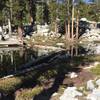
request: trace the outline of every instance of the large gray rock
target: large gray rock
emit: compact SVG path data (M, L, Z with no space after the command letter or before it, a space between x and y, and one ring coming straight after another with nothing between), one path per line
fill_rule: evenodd
M41 36L48 36L49 35L49 31L50 31L49 27L46 23L45 25L37 25L37 34Z
M92 29L90 30L91 31L87 30L86 33L84 33L81 37L81 41L91 41L89 42L96 41L100 41L100 29Z
M78 89L75 87L69 87L66 89L65 90L63 94L60 98L60 100L78 100L76 97L76 96L80 96L84 95L80 92L76 90Z
M100 54L100 44L97 44L93 42L88 43L87 45L87 43L81 46L84 47L87 52L87 54Z

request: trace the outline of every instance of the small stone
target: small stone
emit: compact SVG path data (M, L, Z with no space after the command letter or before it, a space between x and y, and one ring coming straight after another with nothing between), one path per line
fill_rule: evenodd
M34 38L33 40L32 38L32 42L35 42Z
M79 87L79 90L82 90L80 91L84 90L84 87L80 86L82 87Z
M95 87L93 83L93 80L89 80L87 83L87 90L88 90L92 91Z
M54 92L52 96L57 96L59 94L55 92L55 94Z
M26 39L30 39L30 36L26 36Z
M64 43L58 43L55 45L60 46L64 46Z
M88 94L87 99L88 100L97 100L96 96L92 94Z
M45 42L45 40L42 40L42 42Z
M95 82L96 84L96 85L100 86L100 79L99 79Z
M92 93L90 94L88 94L87 99L88 100L100 100L100 89L94 89Z
M6 40L9 39L9 35L8 34L4 36L5 41Z
M60 100L79 100L76 98L70 97L62 96L61 95Z
M71 72L69 75L70 78L76 78L78 76L75 72Z

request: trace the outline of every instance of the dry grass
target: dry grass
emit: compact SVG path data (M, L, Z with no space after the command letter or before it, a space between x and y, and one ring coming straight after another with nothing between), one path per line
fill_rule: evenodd
M42 87L36 86L35 88L31 89L25 89L20 92L16 93L16 100L33 100L33 98L34 96L39 94L43 89Z
M20 87L21 83L22 83L21 79L20 79L16 77L12 77L14 78L9 78L0 80L0 91L3 92L7 92L5 93L11 92L15 90Z
M100 76L100 64L99 64L95 67L90 69L91 72L96 75Z

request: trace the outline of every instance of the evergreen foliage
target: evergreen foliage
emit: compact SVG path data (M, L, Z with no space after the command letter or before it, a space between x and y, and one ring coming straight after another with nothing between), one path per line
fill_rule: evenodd
M5 23L3 22L7 22L7 19L9 16L12 22L12 24L19 25L23 23L28 23L29 21L30 15L33 19L33 24L36 20L37 23L41 23L45 22L47 23L51 23L52 26L55 22L56 23L57 18L59 19L62 24L63 22L64 24L65 20L69 20L69 17L71 17L71 13L72 5L73 5L71 0L69 0L69 6L68 4L68 0L64 0L64 2L62 3L56 2L59 0L38 0L38 2L43 2L38 4L37 5L37 0L0 0L0 22ZM78 10L80 11L80 18L85 17L89 20L98 21L100 21L100 5L99 0L96 0L94 4L85 4L82 0L78 0L80 1L76 4L74 4L75 8L76 12ZM69 8L69 14L68 11L68 6ZM75 11L75 15L77 15L77 14Z

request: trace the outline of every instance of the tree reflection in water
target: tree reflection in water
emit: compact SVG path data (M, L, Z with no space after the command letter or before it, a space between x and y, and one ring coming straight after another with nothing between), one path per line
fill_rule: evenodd
M9 48L0 48L0 77L1 77L12 74L17 72L18 69L22 69L20 68L22 64L23 65L34 59L35 61L35 59L39 59L41 57L45 55L47 55L51 52L53 53L58 51L52 51L48 49L44 49L46 50L42 49L36 48L32 50L33 49L27 49L20 47L15 47L17 48L11 47ZM80 55L82 51L78 49L81 49L77 46L71 45L72 46L68 46L65 51L67 52L65 53L71 55L71 57Z
M0 48L0 77L5 76L10 74L15 73L19 66L27 62L32 59L32 57L35 55L30 51L32 50L28 50L24 48L20 47L15 47L17 48L13 47L9 47L11 48Z

